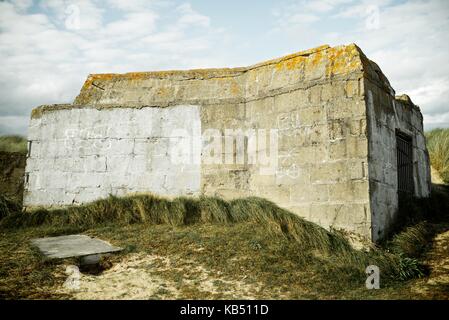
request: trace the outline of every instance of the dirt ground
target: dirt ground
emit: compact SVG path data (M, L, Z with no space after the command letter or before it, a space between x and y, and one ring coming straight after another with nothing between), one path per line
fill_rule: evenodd
M98 275L79 273L79 278L74 279L78 282L73 285L73 273L69 264L58 265L57 274L65 273L69 278L64 284L52 289L56 293L60 293L76 299L180 299L193 295L199 298L208 299L257 299L263 289L263 284L245 281L246 275L242 274L235 274L232 278L225 276L219 271L207 267L194 260L188 259L180 255L153 255L140 252L125 255L109 269ZM414 280L407 286L416 299L449 299L449 231L442 231L435 237L431 250L427 253L425 262L430 268L430 273L428 277ZM284 296L277 293L277 299L289 299L288 295ZM174 277L166 275L173 273L183 276ZM445 226L446 230L449 226Z
M99 275L80 274L78 285L65 283L57 292L71 295L76 299L178 299L183 297L183 291L197 291L207 298L217 297L227 299L255 299L253 293L259 290L259 286L247 284L240 280L238 276L234 280L229 280L221 276L219 272L208 269L190 260L184 260L181 266L175 264L174 259L179 261L180 257L166 257L137 253L128 255L125 259ZM160 275L169 272L179 271L185 275L179 282ZM63 264L58 271L70 273L69 277L74 278L69 266Z
M434 239L432 248L427 254L425 262L430 268L430 275L426 278L417 280L412 288L415 292L423 295L431 299L449 299L449 231L445 231L438 234Z

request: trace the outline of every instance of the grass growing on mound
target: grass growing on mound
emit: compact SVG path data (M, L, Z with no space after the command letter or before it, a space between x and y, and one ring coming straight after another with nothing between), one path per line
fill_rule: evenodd
M172 200L152 195L146 194L120 198L112 196L83 205L54 210L40 209L29 212L19 212L10 214L0 221L0 229L16 229L32 227L47 227L53 229L53 234L61 234L65 232L80 232L90 229L112 224L118 228L136 224L151 225L169 225L175 227L210 224L226 226L247 223L262 227L268 239L275 239L280 236L299 246L297 263L306 266L315 255L324 260L319 265L325 272L356 279L363 279L365 267L372 264L376 264L389 279L411 278L422 275L419 268L411 268L406 256L392 254L376 248L367 252L354 250L346 239L337 232L330 232L319 226L297 216L267 200L255 197L227 201L216 197L203 197L195 198L179 197Z
M0 136L0 151L26 153L27 151L27 141L24 137L16 135L10 135L6 136Z
M16 228L41 226L64 227L76 227L81 230L112 222L126 225L138 223L142 223L151 225L164 224L179 226L198 223L229 224L251 221L267 226L267 231L281 233L312 248L320 250L333 250L338 246L345 248L349 244L340 236L329 232L313 223L307 221L277 206L272 202L256 197L226 201L217 197L203 197L195 198L179 197L172 200L152 195L136 195L128 197L118 197L112 196L83 205L51 210L43 209L37 209L30 212L18 212L7 217L1 222L0 226L6 228Z
M121 198L111 197L83 205L53 210L40 209L29 212L10 213L0 221L1 244L0 253L0 296L11 297L47 297L49 289L39 289L65 280L65 274L58 274L55 279L56 262L43 262L30 246L29 239L39 237L81 232L104 239L124 248L124 252L115 257L118 261L134 251L165 257L176 257L177 264L192 258L194 260L187 270L195 273L193 266L198 264L232 279L239 278L244 275L249 283L257 284L262 283L263 288L255 296L262 299L281 298L414 298L409 286L416 280L403 281L423 276L427 272L420 261L434 234L432 227L438 221L449 221L449 194L445 187L437 187L429 199L408 201L409 206L402 206L402 213L407 217L391 239L367 252L354 250L340 233L335 231L330 232L287 211L266 200L253 197L228 201L215 197L179 197L172 200L148 194ZM365 268L369 265L378 265L381 271L381 290L365 290ZM157 276L166 277L183 287L186 269L177 269L176 264L170 272L162 272ZM184 298L207 298L204 293L186 292Z
M439 173L444 182L449 183L449 129L435 129L426 133L427 145L430 157L431 164Z

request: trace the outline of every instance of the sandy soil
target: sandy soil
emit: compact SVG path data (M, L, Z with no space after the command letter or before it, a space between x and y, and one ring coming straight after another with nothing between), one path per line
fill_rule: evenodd
M432 248L427 255L426 262L430 267L430 277L417 281L413 286L412 290L425 296L431 299L449 299L449 231L447 231L438 234L434 239Z
M236 299L254 299L254 293L261 289L257 284L248 284L241 280L231 280L222 278L219 273L187 260L183 260L181 264L173 262L180 257L164 257L139 253L125 256L121 261L99 275L77 274L74 266L62 265L60 271L68 273L68 279L64 285L55 291L72 295L74 299L170 299L185 298L186 293L206 299L225 299L229 298ZM183 274L181 278L176 278L175 274Z
M444 184L444 182L441 177L437 170L435 170L432 166L431 169L431 182L435 184Z

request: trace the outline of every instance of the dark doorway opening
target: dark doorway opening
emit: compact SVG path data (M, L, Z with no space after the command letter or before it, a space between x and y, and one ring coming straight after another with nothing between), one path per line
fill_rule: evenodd
M405 195L414 195L413 163L413 157L412 138L409 136L399 131L396 132L397 160L398 188L398 193Z

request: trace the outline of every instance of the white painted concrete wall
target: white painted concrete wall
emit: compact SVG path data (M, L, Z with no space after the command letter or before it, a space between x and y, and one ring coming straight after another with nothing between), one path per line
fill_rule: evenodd
M200 150L190 148L201 144L201 125L199 107L191 105L180 105L167 108L114 108L98 110L93 107L73 108L46 112L39 118L31 119L29 134L31 146L26 168L26 181L24 199L24 206L60 206L75 203L83 203L105 197L110 194L121 195L139 192L152 192L167 195L191 195L200 193L200 162L194 160L200 157ZM173 161L172 151L183 149L183 158L189 161Z

